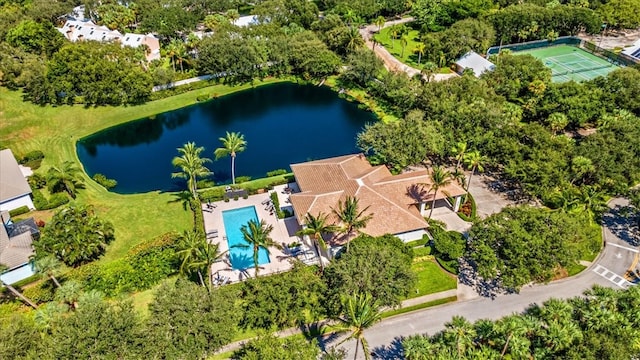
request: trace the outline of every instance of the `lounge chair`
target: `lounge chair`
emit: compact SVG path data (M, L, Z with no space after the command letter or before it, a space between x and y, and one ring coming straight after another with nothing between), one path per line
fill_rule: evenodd
M262 205L267 205L271 203L271 199L267 199L261 202Z

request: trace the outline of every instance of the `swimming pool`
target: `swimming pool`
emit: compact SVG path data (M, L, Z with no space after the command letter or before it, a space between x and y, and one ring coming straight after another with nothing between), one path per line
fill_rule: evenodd
M250 206L242 208L224 211L223 210L222 214L229 250L229 255L233 270L241 270L254 267L253 250L252 246L246 247L236 247L236 245L249 245L244 239L240 228L251 220L259 221L255 206ZM258 265L268 264L270 261L268 254L265 248L260 247L258 254Z

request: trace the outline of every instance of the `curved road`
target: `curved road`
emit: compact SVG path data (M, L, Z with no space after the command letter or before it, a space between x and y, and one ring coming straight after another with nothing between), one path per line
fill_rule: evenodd
M609 202L610 211L605 215L603 234L606 245L593 264L576 276L547 284L530 286L522 289L520 294L500 295L494 300L487 298L480 298L447 304L386 319L364 332L375 359L401 359L400 339L404 336L426 333L433 334L444 329L444 325L455 315L463 316L471 321L482 319L497 319L516 312L522 312L531 304L539 304L551 298L568 298L578 296L595 284L619 289L631 286L624 278L626 271L637 264L639 239L628 232L628 225L618 213L621 208L628 205L628 200L617 198ZM353 358L355 341L348 341L343 346ZM333 346L329 342L326 347Z

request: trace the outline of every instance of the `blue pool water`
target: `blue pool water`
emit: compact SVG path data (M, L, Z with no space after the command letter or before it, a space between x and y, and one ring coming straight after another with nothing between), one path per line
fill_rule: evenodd
M259 220L254 206L247 207L231 210L223 211L222 214L229 250L230 261L234 270L241 270L254 267L253 250L252 246L244 247L237 247L234 245L249 245L244 239L240 228L251 220ZM258 265L268 264L270 261L268 254L265 248L260 247L258 254Z

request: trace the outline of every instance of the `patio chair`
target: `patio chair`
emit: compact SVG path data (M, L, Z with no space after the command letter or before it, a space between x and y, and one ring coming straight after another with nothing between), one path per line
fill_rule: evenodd
M262 205L267 205L271 203L271 199L267 199L261 202Z

